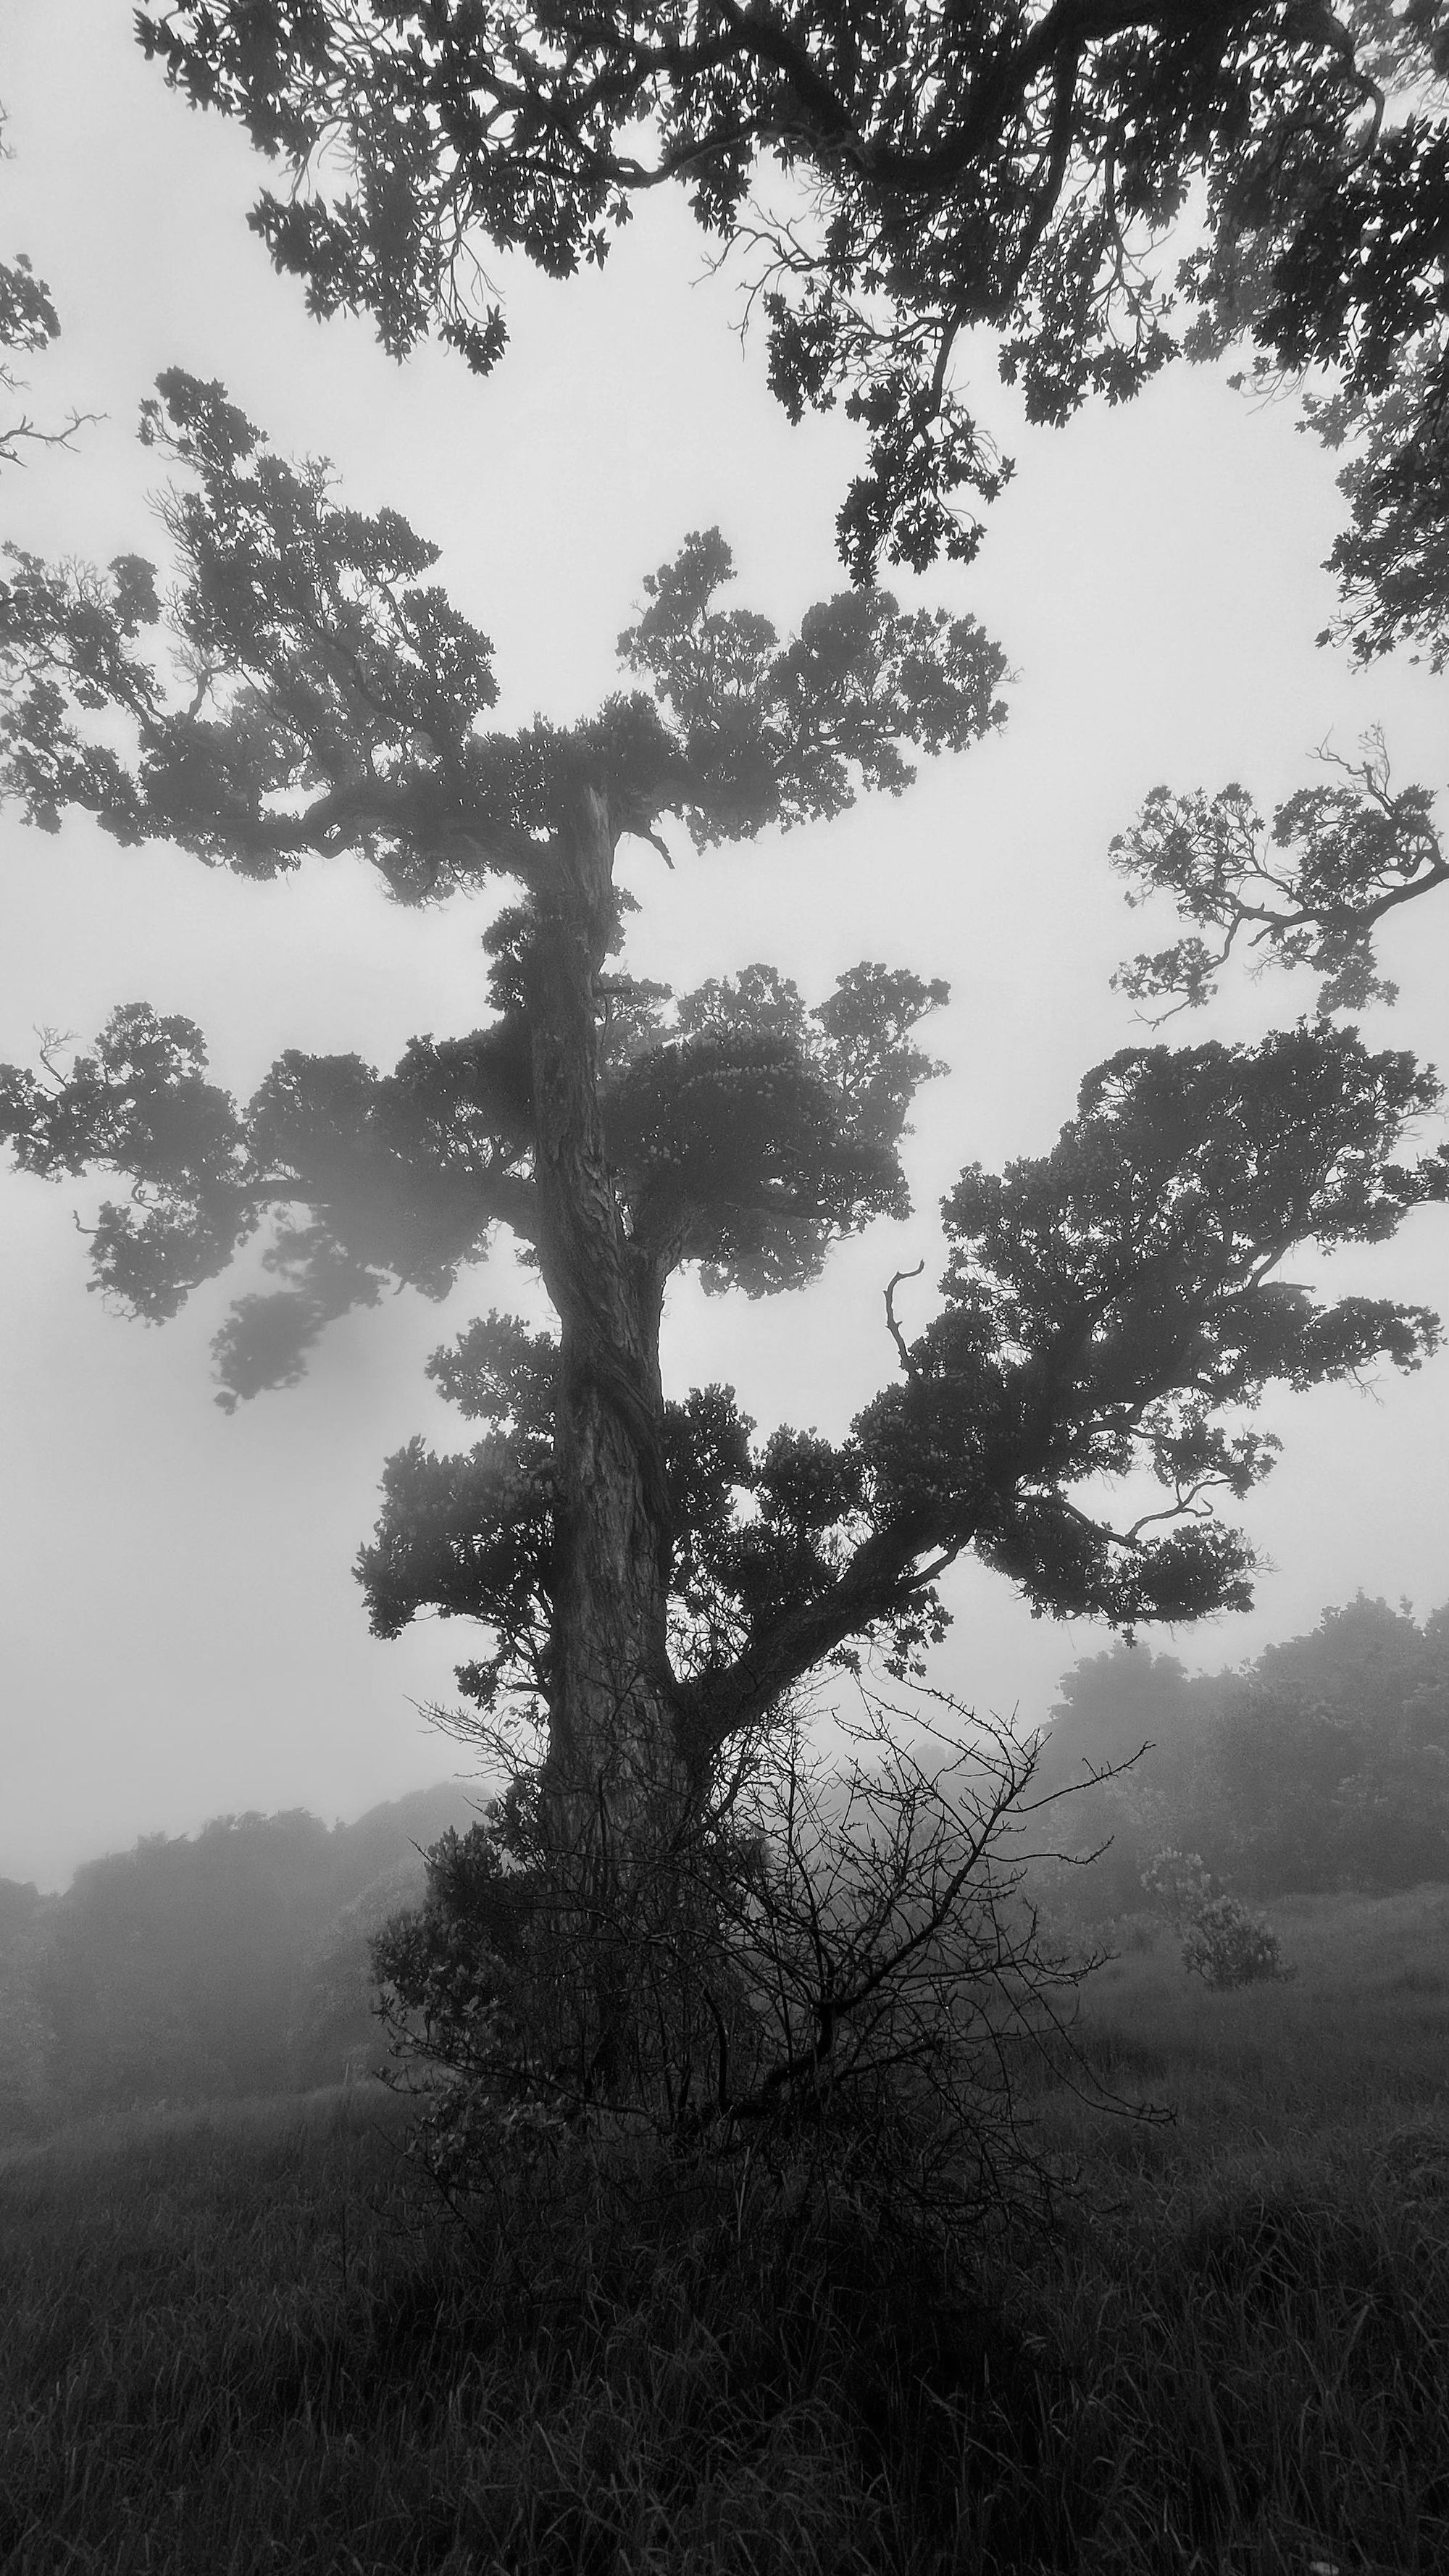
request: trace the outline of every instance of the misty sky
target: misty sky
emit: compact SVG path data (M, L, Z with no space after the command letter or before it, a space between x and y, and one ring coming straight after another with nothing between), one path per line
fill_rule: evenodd
M677 862L626 843L623 873L644 904L627 962L680 986L768 957L818 1000L862 956L950 978L953 1000L924 1033L953 1071L922 1093L910 1157L918 1216L842 1248L816 1289L757 1306L676 1284L665 1319L668 1386L729 1379L765 1431L784 1418L837 1436L891 1369L880 1291L895 1268L928 1263L902 1312L919 1329L941 1252L936 1202L962 1163L1048 1149L1088 1066L1145 1033L1108 978L1121 956L1170 928L1126 911L1104 853L1149 788L1247 783L1263 808L1313 778L1312 750L1383 723L1398 779L1445 782L1445 688L1405 662L1362 676L1312 643L1334 600L1320 564L1342 515L1329 458L1296 430L1293 403L1249 404L1208 371L1173 370L1139 403L1056 434L1025 432L978 350L975 381L1020 465L976 566L894 586L983 619L1014 668L1006 733L837 823ZM649 203L600 276L557 287L500 263L515 345L486 385L441 351L392 367L361 323L312 324L243 223L261 170L237 129L190 114L142 61L117 0L0 0L0 82L13 158L0 169L0 256L27 249L56 296L64 338L29 367L31 412L104 411L75 449L0 473L0 534L48 555L165 554L135 413L162 366L218 378L282 449L329 455L351 503L396 505L444 549L438 576L495 641L503 723L586 713L615 682L613 644L651 570L694 528L720 524L741 568L735 596L787 626L842 582L832 524L857 448L838 418L791 429L765 389L762 345L738 337L738 280L714 275L682 202ZM391 1646L370 1641L350 1561L372 1524L382 1460L418 1429L444 1449L472 1437L421 1377L424 1356L489 1303L542 1314L539 1288L503 1258L436 1307L409 1293L330 1330L304 1385L225 1416L213 1405L208 1343L246 1272L202 1292L176 1323L154 1330L104 1313L74 1223L102 1192L0 1179L0 1873L59 1886L79 1858L228 1810L308 1804L330 1820L457 1770L462 1756L425 1723L471 1643L461 1623L421 1625ZM284 1045L393 1062L411 1034L465 1032L480 1016L489 897L409 914L352 861L258 888L161 849L130 853L78 822L49 839L0 817L0 1058L33 1062L39 1028L92 1037L113 1004L141 999L202 1024L217 1077L246 1095ZM1285 1459L1243 1516L1266 1559L1255 1610L1165 1640L1191 1665L1237 1663L1362 1588L1428 1610L1449 1595L1449 1356L1415 1378L1272 1401ZM1067 1665L1108 1642L1101 1629L1034 1622L1001 1579L966 1570L949 1581L957 1621L936 1676L968 1703L1039 1722ZM1448 1062L1449 902L1403 911L1380 947L1402 999L1364 1018L1366 1036ZM1338 1256L1326 1284L1444 1303L1445 1213L1423 1211L1387 1251ZM1312 1007L1312 980L1271 974L1171 1030L1175 1041L1253 1036Z

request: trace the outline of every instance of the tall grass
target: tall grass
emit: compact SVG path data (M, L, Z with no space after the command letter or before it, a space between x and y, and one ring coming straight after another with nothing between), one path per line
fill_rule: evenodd
M337 2571L337 2576L648 2571L1082 2571L1431 2576L1449 2553L1449 1889L1385 1901L1305 1900L1272 1910L1295 1981L1218 1996L1185 1977L1170 1945L1144 1925L1090 1989L1080 2037L1091 2060L1126 2093L1177 2104L1175 2125L1103 2118L1060 2089L1032 2105L1054 2150L1086 2168L1052 2235L1001 2234L948 2276L923 2247L826 2202L804 2212L762 2178L713 2178L619 2157L574 2165L451 2226L400 2151L398 2107L380 2093L97 2123L0 2160L0 2563L8 2575Z

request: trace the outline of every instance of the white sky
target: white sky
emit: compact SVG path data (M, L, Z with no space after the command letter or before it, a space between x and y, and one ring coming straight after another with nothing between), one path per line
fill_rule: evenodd
M871 955L950 977L954 998L926 1035L954 1071L922 1094L911 1155L918 1219L844 1248L814 1291L756 1306L675 1286L665 1323L668 1383L731 1379L764 1430L784 1418L837 1434L891 1370L879 1294L894 1268L928 1260L910 1322L940 1261L936 1202L963 1163L1049 1148L1086 1067L1145 1033L1107 977L1154 929L1125 910L1104 853L1151 786L1249 784L1263 808L1312 777L1312 747L1384 723L1398 777L1445 780L1445 691L1407 664L1361 676L1312 644L1333 603L1321 562L1341 517L1330 463L1283 406L1251 407L1203 372L1173 371L1138 404L1053 434L1021 431L986 369L982 390L1021 464L977 566L897 588L981 616L1016 670L1006 734L837 824L678 864L630 849L626 873L646 903L629 962L680 985L770 957L819 999L843 967ZM495 641L504 721L585 713L615 681L612 645L652 569L695 527L720 523L741 567L737 595L788 625L841 582L832 529L856 447L839 419L790 428L765 389L761 345L739 346L734 284L711 278L682 202L649 205L604 272L562 288L504 269L514 348L488 385L441 351L392 368L361 324L314 325L243 225L261 170L237 129L189 114L135 50L116 0L0 0L0 86L14 159L0 171L0 256L27 248L58 301L64 338L30 368L32 411L106 410L77 449L2 475L0 533L46 554L162 553L135 410L163 365L217 377L283 449L329 454L357 506L393 503L445 548L440 576ZM483 1306L537 1300L502 1262L435 1308L410 1294L331 1330L305 1384L225 1417L212 1404L208 1344L237 1284L220 1282L159 1331L103 1313L72 1220L83 1191L0 1179L0 1873L60 1885L80 1858L229 1809L307 1804L331 1819L455 1771L461 1758L421 1717L472 1645L463 1623L419 1625L391 1646L369 1640L350 1560L373 1523L382 1460L419 1428L444 1449L470 1435L421 1378L422 1358ZM163 850L124 852L79 822L51 840L0 817L0 1059L32 1061L39 1026L92 1036L114 1003L142 999L201 1022L217 1076L246 1095L283 1045L392 1062L412 1033L465 1031L481 1016L483 903L409 915L349 862L258 889ZM1449 1358L1415 1378L1273 1402L1286 1458L1244 1517L1268 1560L1254 1613L1163 1638L1191 1665L1241 1661L1362 1587L1428 1610L1449 1595ZM1040 1721L1067 1666L1108 1642L1099 1628L1035 1623L998 1577L962 1572L937 1677L972 1705ZM1382 947L1402 1000L1364 1019L1369 1038L1445 1059L1449 903L1403 913ZM1444 1217L1428 1211L1385 1253L1339 1257L1328 1284L1443 1302ZM1243 982L1174 1038L1249 1037L1312 1006L1310 981Z

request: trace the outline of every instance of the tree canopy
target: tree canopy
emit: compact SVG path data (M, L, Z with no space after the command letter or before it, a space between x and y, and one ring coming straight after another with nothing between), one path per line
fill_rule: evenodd
M365 311L399 358L434 328L487 374L508 343L504 306L483 265L489 249L522 254L555 278L605 260L615 234L650 191L680 185L703 231L742 272L746 312L764 318L771 386L792 419L840 404L864 432L865 459L838 512L839 550L858 583L890 563L972 558L1012 464L991 424L984 378L993 365L1035 422L1063 423L1090 398L1129 400L1172 359L1237 357L1237 383L1303 391L1302 423L1342 455L1349 520L1329 555L1341 606L1324 632L1366 664L1402 643L1440 672L1449 658L1449 41L1437 0L1345 0L1345 5L990 0L967 8L818 6L486 11L470 0L373 9L345 0L148 0L135 19L141 44L192 102L238 117L290 184L261 194L251 218L279 268L302 277L314 312ZM1201 1004L1233 943L1322 973L1322 1008L1358 1009L1387 990L1372 961L1374 924L1443 883L1442 850L1425 787L1390 788L1385 747L1371 738L1341 787L1303 791L1265 828L1244 789L1156 795L1114 851L1138 898L1166 892L1191 926L1187 936L1124 969L1125 989L1170 1011Z
M707 237L736 251L767 326L770 382L791 416L840 402L867 433L867 459L839 511L840 550L859 581L888 562L970 557L1010 465L959 373L983 331L1033 420L1062 422L1091 394L1130 398L1175 354L1210 355L1251 333L1257 365L1279 374L1329 368L1337 382L1310 414L1329 441L1369 430L1344 479L1354 515L1334 558L1355 650L1369 656L1406 637L1445 651L1446 376L1449 38L1437 0L1161 0L979 0L946 10L912 0L867 9L800 0L757 6L483 8L479 1L150 0L136 12L140 42L194 102L237 116L291 184L260 196L252 219L279 267L303 277L314 311L367 311L399 357L435 326L484 374L506 347L504 310L481 264L489 249L519 252L560 278L607 256L611 238L649 190L681 184Z

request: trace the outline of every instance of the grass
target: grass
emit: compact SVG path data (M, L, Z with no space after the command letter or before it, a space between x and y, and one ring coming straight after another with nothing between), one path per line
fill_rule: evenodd
M1086 2194L1049 2237L1002 2238L948 2284L909 2243L874 2240L839 2209L803 2221L762 2194L653 2171L577 2172L553 2209L520 2195L470 2233L440 2225L429 2190L399 2153L397 2107L377 2092L96 2122L0 2157L0 2562L6 2575L324 2575L787 2571L1134 2576L1169 2570L1240 2576L1427 2576L1449 2565L1449 1888L1382 1900L1302 1900L1270 1908L1294 1981L1219 1996L1183 1976L1169 1937L1138 1924L1089 1990L1081 2037L1090 2062L1128 2097L1176 2104L1175 2124L1095 2117L1069 2091L1044 2089L1032 2107L1055 2151L1083 2163Z

